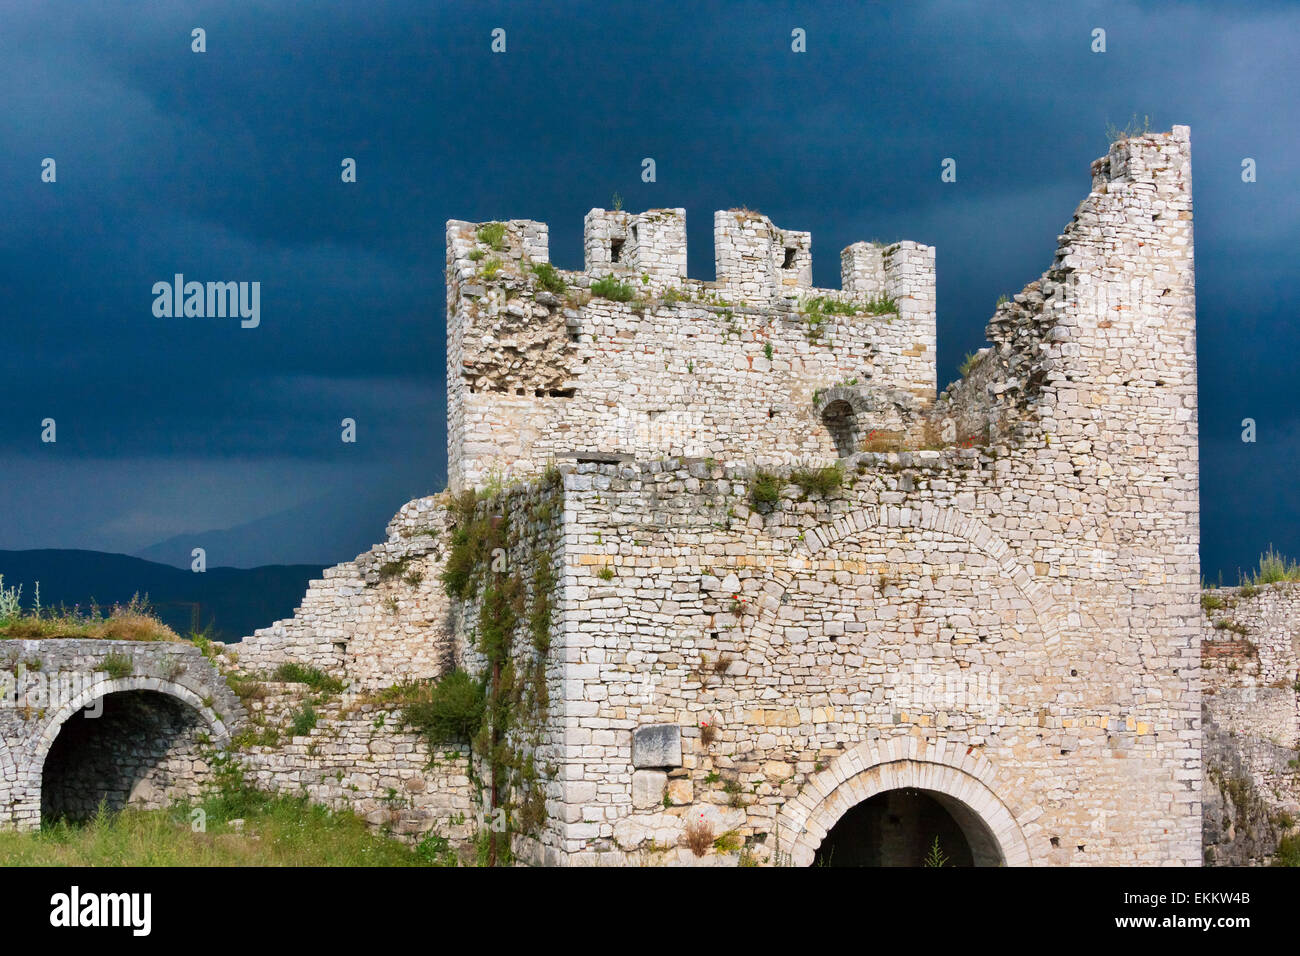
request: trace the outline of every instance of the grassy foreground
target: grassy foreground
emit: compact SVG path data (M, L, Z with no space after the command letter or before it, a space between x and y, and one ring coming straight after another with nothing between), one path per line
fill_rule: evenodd
M456 865L444 840L431 836L416 848L370 831L362 820L350 812L335 812L301 798L271 796L244 791L235 798L223 796L165 810L108 812L102 809L94 819L82 824L56 823L32 833L0 832L0 863L15 866L436 866ZM196 832L195 819L202 820L203 830Z

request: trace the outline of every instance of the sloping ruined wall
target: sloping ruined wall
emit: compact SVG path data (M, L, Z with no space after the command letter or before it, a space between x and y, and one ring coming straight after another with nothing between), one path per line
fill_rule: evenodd
M296 663L316 668L345 681L352 691L382 688L402 681L434 678L443 672L452 658L454 642L450 607L439 580L447 550L446 508L435 496L414 500L403 507L387 527L387 539L353 561L325 569L323 579L312 581L295 615L258 631L235 646L240 667L247 673L270 677L281 664Z

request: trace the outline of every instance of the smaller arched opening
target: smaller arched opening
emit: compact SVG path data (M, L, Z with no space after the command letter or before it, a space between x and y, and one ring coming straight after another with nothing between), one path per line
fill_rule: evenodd
M197 796L203 764L199 744L210 727L202 712L174 695L152 690L134 689L104 694L95 706L72 713L61 723L41 766L41 822L60 820L81 821L93 816L101 805L112 812L132 806L144 809L164 807L176 799Z
M858 415L852 405L847 400L836 400L827 404L822 411L822 420L830 435L839 457L848 457L859 450L864 437Z
M884 791L854 806L840 818L823 839L814 856L814 865L827 866L917 867L939 865L952 867L997 866L1005 862L997 842L985 823L965 804L947 794L910 787Z

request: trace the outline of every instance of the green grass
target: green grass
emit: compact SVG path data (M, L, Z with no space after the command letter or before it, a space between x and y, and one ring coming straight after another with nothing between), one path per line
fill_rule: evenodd
M288 662L279 666L274 673L272 679L277 682L306 684L314 690L323 693L340 693L343 689L343 682L313 667L308 667L296 662Z
M568 284L550 262L536 263L531 268L537 279L537 284L539 288L557 295L565 293Z
M116 680L129 676L134 668L131 659L127 656L114 652L106 655L96 670L104 672L112 679Z
M591 283L590 290L593 295L614 301L623 302L631 301L634 296L634 291L630 285L619 281L612 275L602 279L596 280Z
M838 315L871 314L875 315L892 314L897 312L897 301L891 297L882 295L861 301L843 301L824 296L809 298L802 303L801 308L806 313L816 313L824 315Z
M803 313L810 341L817 341L822 333L822 328L829 320L831 316L864 314L875 315L897 314L898 308L897 301L891 297L882 295L861 301L844 301L825 296L812 297L801 301L800 308Z
M1300 867L1300 833L1282 838L1279 842L1273 865L1281 867Z
M1257 588L1263 585L1286 582L1300 582L1300 563L1289 559L1278 553L1270 546L1268 551L1260 556L1258 570L1252 575L1246 575L1243 583L1248 583Z
M780 492L782 485L781 479L773 473L760 469L755 472L750 484L749 495L752 506L775 504L780 498Z
M1140 124L1135 112L1129 122L1123 127L1119 127L1112 123L1107 122L1105 134L1107 138L1108 144L1131 138L1135 136L1152 133L1150 116L1146 114Z
M307 736L317 726L318 716L311 702L306 702L301 710L296 713L291 724L290 732L292 737Z
M35 640L59 638L180 642L182 638L156 616L146 599L136 594L126 605L116 604L106 611L94 605L88 610L60 608L43 608L39 606L39 584L36 591L36 603L25 611L21 606L21 586L6 588L0 575L0 639L16 639Z
M495 251L502 251L505 247L504 238L506 227L504 222L491 222L479 226L476 233L477 239Z
M455 861L444 842L433 836L416 848L370 831L362 819L347 811L333 811L300 798L262 795L249 791L234 799L224 795L166 810L110 812L103 810L85 824L54 823L34 833L0 832L0 861L13 866L413 866L446 865ZM192 811L204 811L206 832L192 832ZM242 832L230 825L232 819L244 819Z
M404 725L421 733L432 746L467 743L477 734L483 722L487 703L485 681L474 677L464 670L457 669L447 672L435 681L406 682L385 689L376 695L376 703L401 709Z
M844 476L842 466L837 463L819 468L800 467L792 471L790 477L790 481L799 486L805 495L817 495L824 496L838 488L842 485Z

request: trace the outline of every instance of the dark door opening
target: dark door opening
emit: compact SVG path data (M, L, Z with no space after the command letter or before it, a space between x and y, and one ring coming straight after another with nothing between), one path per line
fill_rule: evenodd
M829 431L839 457L847 457L860 450L862 436L857 416L849 404L843 401L833 401L822 411L822 418Z
M920 867L926 865L936 841L945 866L969 867L975 865L974 854L961 826L941 801L927 791L908 788L880 793L849 810L832 828L815 854L813 866L887 866Z
M102 700L102 713L96 717L84 710L75 713L64 722L45 759L42 772L41 811L43 824L57 820L82 821L93 817L100 805L113 812L129 806L156 808L168 805L173 799L194 794L199 764L199 736L207 727L200 713L174 696L152 691L126 691L108 694Z

